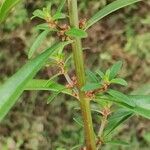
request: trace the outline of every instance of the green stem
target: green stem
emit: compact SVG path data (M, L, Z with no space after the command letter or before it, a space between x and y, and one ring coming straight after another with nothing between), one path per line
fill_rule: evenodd
M86 98L85 93L80 90L81 88L85 83L85 74L84 65L83 56L81 40L78 38L73 38L74 42L72 44L73 55L75 66L75 68L77 79L79 93L80 105L81 108L84 125L85 140L86 144L86 149L89 150L96 150L96 146L94 133L92 120L91 113L90 105L90 101ZM68 4L69 14L70 23L71 27L75 27L79 28L78 10L77 7L77 0L68 0Z

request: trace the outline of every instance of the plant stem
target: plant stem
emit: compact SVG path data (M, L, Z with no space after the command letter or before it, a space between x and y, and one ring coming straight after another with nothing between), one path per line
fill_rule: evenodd
M76 77L77 75L77 81L79 93L79 97L81 110L84 124L84 132L85 136L86 148L88 150L96 150L96 146L94 133L92 121L90 106L90 101L86 98L85 93L81 91L81 87L85 84L85 74L83 56L81 40L78 38L73 38L74 42L72 43L73 57L75 65ZM77 0L68 0L69 17L70 21L70 26L73 27L79 28L78 12L77 5Z
M107 122L107 117L104 116L102 120L100 121L102 121L101 124L100 129L98 133L98 137L100 137L101 138L103 134L104 129Z
M103 132L107 122L107 117L105 116L104 115L101 121L101 124L98 134L99 139L101 140L103 135ZM101 146L101 142L97 147L97 150L99 150Z

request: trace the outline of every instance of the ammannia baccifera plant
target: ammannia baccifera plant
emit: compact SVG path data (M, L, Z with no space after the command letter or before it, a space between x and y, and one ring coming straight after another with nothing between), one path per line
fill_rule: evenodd
M27 90L46 90L52 92L47 102L50 103L57 95L61 93L70 95L79 102L80 109L83 122L82 126L83 126L85 142L78 146L77 149L94 150L101 149L103 144L114 142L122 144L127 144L124 142L112 140L112 132L121 124L131 116L136 115L140 115L146 118L150 119L150 96L146 95L127 95L113 89L111 85L116 84L123 86L127 86L127 82L123 79L117 76L122 66L122 61L118 61L104 72L99 69L95 72L87 69L84 65L82 42L82 38L88 38L87 31L91 26L109 14L119 9L140 1L141 0L116 0L106 6L93 15L90 19L79 19L78 14L77 0L61 0L59 5L55 13L52 13L51 8L51 4L44 8L35 10L32 18L37 17L43 20L44 24L40 24L35 27L40 33L31 47L28 54L29 61L11 77L0 87L0 119L1 121L15 104L22 93ZM47 65L55 65L59 68L59 72L48 80L42 79L34 79L35 76L40 69ZM5 0L2 5L0 11L0 22L4 21L10 9L20 1L18 0ZM35 53L48 34L53 32L55 36L56 34L54 43L40 54L35 56ZM93 126L91 111L96 111L99 115L101 119L98 132ZM69 70L68 63L72 58L75 68L75 75L71 78L68 72ZM57 76L62 75L66 78L67 85L63 85L55 82L53 79L59 77ZM64 50L67 45L71 45L72 48L72 52L69 56L64 53ZM97 106L95 110L91 110L91 103ZM64 12L63 9L66 4L69 12ZM117 106L115 110L113 108L115 104ZM64 20L69 23L64 24Z

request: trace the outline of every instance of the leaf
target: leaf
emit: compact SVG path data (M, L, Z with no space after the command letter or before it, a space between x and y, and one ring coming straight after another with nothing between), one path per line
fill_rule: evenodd
M130 5L139 1L142 1L140 0L117 0L113 2L106 6L102 9L96 13L95 14L94 16L87 21L86 25L85 30L87 29L100 20L111 13L117 10L126 6Z
M50 28L47 23L42 23L44 24L40 24L35 27L36 30L46 30L50 29Z
M43 11L39 9L35 10L33 13L33 17L31 19L35 18L36 17L40 18L45 20L45 15Z
M57 12L59 13L56 13L55 16L54 14L52 18L54 19L52 20L57 20L66 18L66 15L63 13Z
M110 80L112 80L115 76L116 78L116 76L120 70L122 66L122 61L119 61L115 63L110 69L109 81Z
M61 89L60 91L54 92L53 92L49 98L48 97L47 104L48 104L52 102L61 92Z
M61 0L61 2L58 8L56 13L61 12L66 2L66 0Z
M102 80L104 78L104 74L101 70L97 70L96 72L101 78Z
M117 91L110 89L106 92L113 97L116 102L124 103L125 104L130 108L136 107L135 106L135 104L132 99L131 99L126 95L118 91Z
M24 90L25 87L28 81L32 79L40 69L45 63L45 62L54 51L61 47L63 48L66 45L70 43L68 42L61 42L55 44L49 48L41 54L32 60L31 60L24 65L21 69L5 82L0 88L0 120L2 120L8 112L13 106L16 102L17 100Z
M105 81L109 82L110 73L110 69L111 68L107 69L105 74L104 79Z
M77 145L71 148L71 150L78 150L82 145L83 144L78 144L80 145Z
M129 110L130 110L135 113L148 119L150 119L150 96L148 95L128 95L128 97L130 100L134 105L134 107L131 106L126 103L124 97L122 100L120 96L120 101L118 96L117 100L114 95L114 98L105 98L105 100L110 101L112 101L128 109Z
M57 92L61 90L61 92L65 94L72 95L72 94L71 90L67 89L64 88L66 87L62 85L55 82L51 80L52 81L48 80L34 79L33 79L29 81L28 82L25 87L24 90L31 90L29 91L33 90L37 90L42 91L40 90L50 91ZM63 89L65 90L62 90Z
M142 116L148 119L150 119L150 96L148 95L142 95L144 96L140 95L130 95L129 97L135 104L137 106L132 109L131 110L137 114Z
M72 28L65 32L65 34L71 37L82 38L86 38L87 36L87 34L84 30L80 29L73 27L75 28Z
M3 0L3 2L0 8L0 23L4 21L11 10L14 6L18 4L21 0Z
M83 122L81 118L82 117L74 117L73 119L77 124L78 125L80 126L78 127L83 127Z
M132 116L133 112L123 109L120 109L118 110L111 115L108 119L108 123L104 131L104 135L107 136L111 133L125 121L130 117Z
M109 141L106 141L106 144L118 145L125 146L130 146L129 143L119 140L113 140Z
M86 73L87 75L89 80L93 82L97 82L95 83L99 82L98 78L96 76L93 72L88 69L87 68Z
M102 97L100 98L97 96L95 99L95 101L98 105L100 108L108 107L111 102L106 101L104 97L104 100Z
M133 95L138 95L136 94L141 95L150 95L150 83L146 83L148 84L145 84L140 87L132 92L130 93Z
M51 30L46 30L44 31L40 34L39 35L34 42L31 47L29 51L28 56L29 59L33 56L34 52L38 49L41 44L46 37L47 35L50 31Z
M88 83L84 85L81 89L83 91L91 91L99 88L103 86L102 85L101 83Z
M110 83L124 85L122 86L127 86L128 84L124 79L120 78L114 78L116 79L112 79L110 82Z
M67 64L73 56L71 53L65 61L64 65L66 66Z

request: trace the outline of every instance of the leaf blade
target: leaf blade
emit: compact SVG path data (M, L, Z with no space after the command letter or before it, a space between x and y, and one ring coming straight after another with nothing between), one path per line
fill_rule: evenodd
M134 106L134 110L133 108L132 111L139 115L144 117L148 119L150 119L150 96L148 95L130 95L129 98L133 100L136 106L135 108Z
M133 112L123 109L120 109L118 110L114 113L108 118L108 123L104 131L104 135L107 136L110 134L119 126L125 121L132 116Z
M33 56L34 52L38 49L41 44L46 37L47 35L50 31L51 30L46 30L44 31L40 34L38 36L32 45L28 53L28 57L29 59Z
M13 7L18 4L21 0L4 0L4 1L1 6L0 9L0 23L3 22Z
M86 38L87 36L87 34L84 30L73 27L73 28L70 29L65 32L66 35L71 37L80 38Z
M28 61L23 67L10 78L0 87L0 122L4 117L17 101L17 100L24 90L24 88L27 82L34 77L39 70L45 63L45 62L49 57L50 54L52 54L52 52L63 46L64 46L69 43L64 42L66 43L60 42L62 43L56 43L51 47L49 48L44 52L37 57L32 60Z
M86 73L90 81L95 82L97 83L98 81L98 79L94 73L88 69L87 68Z
M115 98L115 99L117 103L117 101L125 104L129 106L131 107L129 108L131 108L135 107L135 103L132 101L134 100L132 100L126 95L120 92L115 90L109 89L107 92L108 94Z
M56 12L56 13L61 12L66 2L66 0L62 0Z
M88 83L84 85L81 89L83 91L91 91L99 88L102 87L102 84L98 83Z
M116 78L116 76L120 70L122 66L122 61L118 61L114 64L113 65L110 69L109 80L112 80L115 76Z
M110 83L124 85L122 86L127 86L128 84L124 79L120 78L115 78L111 80Z
M106 6L95 14L92 18L87 21L86 25L85 30L87 29L100 20L111 13L117 10L126 6L130 5L139 1L142 1L140 0L117 0L113 2Z

